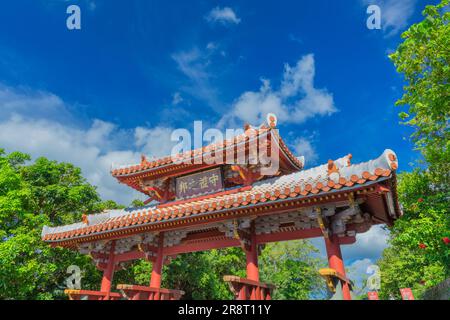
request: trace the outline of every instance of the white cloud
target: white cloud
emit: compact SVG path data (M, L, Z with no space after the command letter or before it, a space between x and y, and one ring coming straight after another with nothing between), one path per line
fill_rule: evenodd
M211 63L210 58L215 50L208 49L208 52L206 53L196 47L186 51L180 51L172 55L173 60L177 63L178 68L189 80L188 84L181 87L180 90L199 100L204 101L217 112L222 112L221 108L222 106L217 97L218 91L211 84L211 80L212 76L208 69Z
M305 164L309 166L315 164L318 158L316 151L310 141L304 138L297 138L292 145L296 155L303 156L305 157Z
M269 80L262 78L262 85L258 91L249 91L245 92L234 102L231 112L225 115L220 122L221 125L236 126L238 122L248 122L252 124L258 124L263 122L267 113L271 112L276 114L280 121L292 123L301 123L312 117L330 115L337 111L332 94L325 89L318 89L314 87L315 67L315 63L313 54L304 55L293 67L285 63L285 66L282 80L278 91L272 88Z
M374 4L379 6L381 10L381 26L387 37L395 35L404 30L408 26L408 22L411 17L414 13L415 6L418 0L363 0L364 5L370 5Z
M357 260L363 260L367 259L371 261L376 262L381 256L384 249L388 247L387 241L389 236L389 231L384 229L383 225L374 225L370 230L365 233L357 234L355 243L348 245L342 245L341 248L343 257L346 262L346 267L348 267ZM326 251L323 238L315 238L310 241L320 252L320 256L326 259Z
M367 258L363 258L365 259L360 259L353 262L349 267L349 271L353 272L357 274L367 274L366 272L368 267L374 264L372 260Z
M134 132L136 147L140 150L145 154L151 157L160 157L170 155L172 148L176 142L171 142L171 136L173 129L171 128L158 126L151 129L143 127L137 127Z
M175 92L172 97L172 105L174 105L175 106L184 101L184 100L181 95L180 92Z
M368 231L357 235L356 243L352 245L343 246L342 252L345 259L349 259L351 260L365 258L371 259L374 261L378 259L381 255L382 251L388 246L387 242L389 235L389 231L385 229L383 225L375 225Z
M181 51L176 53L172 55L172 57L178 65L179 70L189 78L193 80L198 82L209 78L208 72L206 72L206 68L210 60L202 58L204 57L201 51L197 48L192 49L187 51Z
M103 199L111 199L123 204L129 204L132 199L137 198L145 199L145 196L139 194L130 188L118 183L110 174L111 164L121 165L139 162L141 152L159 155L167 151L170 140L169 129L160 127L153 129L141 127L129 131L118 128L115 124L95 119L87 128L70 124L47 116L59 111L67 109L65 103L58 97L50 93L38 92L29 89L25 90L17 90L13 88L2 86L0 90L0 104L2 112L0 116L0 148L5 148L8 152L17 151L28 153L34 158L44 156L53 160L69 162L81 168L84 176L92 184L98 187L99 192Z
M137 162L139 155L132 152L113 152L106 150L102 150L102 143L108 144L113 131L107 128L112 124L95 122L88 130L66 126L56 122L43 119L37 120L31 120L15 115L5 120L0 122L0 146L9 151L18 151L29 153L33 158L44 156L50 159L72 163L82 168L83 174L91 184L98 186L98 190L102 197L119 201L128 201L134 193L127 190L110 176L111 163Z
M206 49L213 51L217 49L218 47L218 45L214 42L209 42L206 47Z
M208 22L215 23L220 23L224 25L236 24L240 24L241 19L237 17L236 13L230 7L226 7L220 8L221 7L217 7L213 9L212 9L205 18Z
M367 279L370 275L366 272L368 267L375 264L371 259L366 258L360 259L355 261L347 267L347 277L353 281L356 287L355 289L360 292L356 292L359 296L363 291L367 293L367 288L363 289L366 285Z
M67 118L69 113L63 101L57 96L53 94L21 87L17 88L13 88L0 84L0 119L7 116L12 113L26 113L30 117L43 117L41 118L57 117L60 119L64 117Z

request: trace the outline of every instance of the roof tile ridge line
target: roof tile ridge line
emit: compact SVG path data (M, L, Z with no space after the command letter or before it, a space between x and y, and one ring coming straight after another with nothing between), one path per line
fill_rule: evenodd
M279 149L280 150L284 153L287 158L291 163L292 164L299 169L299 171L303 170L304 166L294 154L287 145L284 140L279 133L279 129L275 128L275 130L274 131L271 127L268 131L269 131L276 134L278 138L276 139L275 140Z
M221 141L222 143L220 150L215 149L214 151L224 151L230 148L243 143L247 143L246 139L243 141L237 142L236 139L239 136L245 135L251 139L255 139L264 134L266 135L273 129L269 128L265 130L259 129L255 129L258 133L254 136L248 136L245 131L241 134L233 137L233 143L230 144L224 143L230 139L225 139ZM180 155L187 153L191 154L189 159L196 160L200 155L195 156L195 151L203 150L202 151L201 155L209 154L212 151L204 151L205 148L209 146L219 144L221 142L213 143L206 146L193 149L186 151ZM152 170L150 169L159 168L175 163L172 159L172 155L165 155L149 162L148 164L154 164L162 160L167 158L173 161L162 165L148 168L140 171ZM116 168L111 170L111 174L112 172L117 170L130 169L136 166L140 167L143 166L139 163L137 164L124 165L122 168ZM125 175L129 175L134 173L123 174Z
M324 163L317 166L280 176L275 176L265 180L258 182L254 184L254 188L258 188L264 186L271 188L280 180L287 179L294 177L298 175L301 180L305 179L304 183L311 178L315 178L323 173L325 174L323 178L328 180L327 173L327 169L328 163ZM344 166L339 166L339 169L357 167L361 165L365 165L369 163L377 160L385 154L386 150L380 157L363 162L357 163L350 163L350 165ZM332 160L334 164L337 161L347 160L352 154L346 154L348 155ZM294 180L288 182L295 183L299 182ZM386 149L390 151L390 149ZM312 173L312 175L309 174Z

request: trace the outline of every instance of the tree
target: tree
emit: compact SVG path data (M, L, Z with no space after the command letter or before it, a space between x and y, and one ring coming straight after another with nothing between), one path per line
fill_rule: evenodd
M213 299L233 299L232 294L227 285L223 280L223 276L231 274L245 277L245 256L241 248L229 248L200 252L188 253L179 255L163 268L163 272L162 287L180 289L186 292L182 299L192 299L196 300ZM143 285L148 285L152 268L150 262L143 261L139 261L132 268L134 276L136 282Z
M281 242L267 244L262 253L259 259L261 267L261 279L266 282L274 284L276 288L273 299L281 299L304 300L314 298L320 298L326 296L326 287L325 282L318 273L319 268L324 265L324 260L312 256L319 251L307 241L301 240Z
M433 6L427 6L423 12L425 19L421 22L410 27L402 36L405 40L390 57L397 69L405 78L404 95L396 102L398 106L409 106L408 112L401 111L400 115L405 124L414 128L412 137L417 149L421 151L428 166L430 174L434 181L436 189L448 187L450 174L450 132L449 127L450 105L449 91L450 73L450 26L449 22L450 14L448 10L449 0L443 0L440 4Z
M428 288L438 284L450 275L450 252L448 243L444 240L450 236L450 214L448 206L448 201L443 193L435 191L431 182L431 178L428 173L417 169L411 173L402 174L398 186L399 200L402 204L404 213L403 217L397 221L391 231L390 242L391 246L384 251L379 263L382 273L381 279L382 283L381 297L386 298L390 296L399 297L399 288L406 287L412 287L418 298Z
M131 203L131 207L138 208L136 207L141 207L145 206L144 202L143 201L138 199L134 199Z
M24 154L15 152L6 156L2 149L0 156L0 299L45 299L64 298L63 290L66 286L65 280L68 276L66 270L68 266L74 264L80 266L84 272L83 284L88 288L99 285L100 274L95 268L88 257L81 255L74 251L60 248L52 248L41 241L41 232L43 225L58 225L72 223L80 220L82 212L93 212L99 204L99 198L95 188L88 184L82 176L79 169L70 164L53 161L43 158L37 159L34 163L26 165L30 157Z
M400 73L405 76L406 83L404 95L396 104L409 107L408 112L401 112L400 116L406 125L412 126L414 130L412 137L416 147L424 157L421 165L412 172L401 173L399 177L398 192L400 202L403 206L403 216L391 227L390 247L385 250L379 262L381 269L381 297L386 298L391 296L399 297L399 288L411 287L418 298L428 288L437 284L450 276L450 249L449 245L450 229L450 181L449 124L450 108L449 89L450 69L449 65L450 59L450 27L449 23L450 13L443 9L449 5L449 0L443 0L438 6L427 6L423 12L425 19L421 22L410 27L402 36L405 40L390 57Z

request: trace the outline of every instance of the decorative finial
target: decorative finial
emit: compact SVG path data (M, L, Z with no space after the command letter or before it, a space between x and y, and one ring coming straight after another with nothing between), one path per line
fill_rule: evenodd
M86 214L82 214L82 223L86 224L84 225L89 225L88 216Z
M351 160L353 156L351 155L353 154L348 154L347 159L347 166L350 166L351 164Z
M277 125L277 119L276 115L272 113L268 113L266 119L266 121L268 125L271 129L275 128Z
M145 155L143 154L141 154L141 165L143 165L147 163L147 159Z

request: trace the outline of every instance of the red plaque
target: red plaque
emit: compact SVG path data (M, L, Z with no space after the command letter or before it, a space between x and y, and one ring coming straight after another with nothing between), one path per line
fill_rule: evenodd
M401 295L403 300L415 300L412 292L411 288L402 288L401 290L400 288Z
M203 171L196 173L176 178L176 197L179 199L189 198L193 197L217 192L223 190L223 184L221 170L220 168L215 168L215 169Z
M369 291L368 294L368 299L371 300L379 300L379 297L377 291Z

